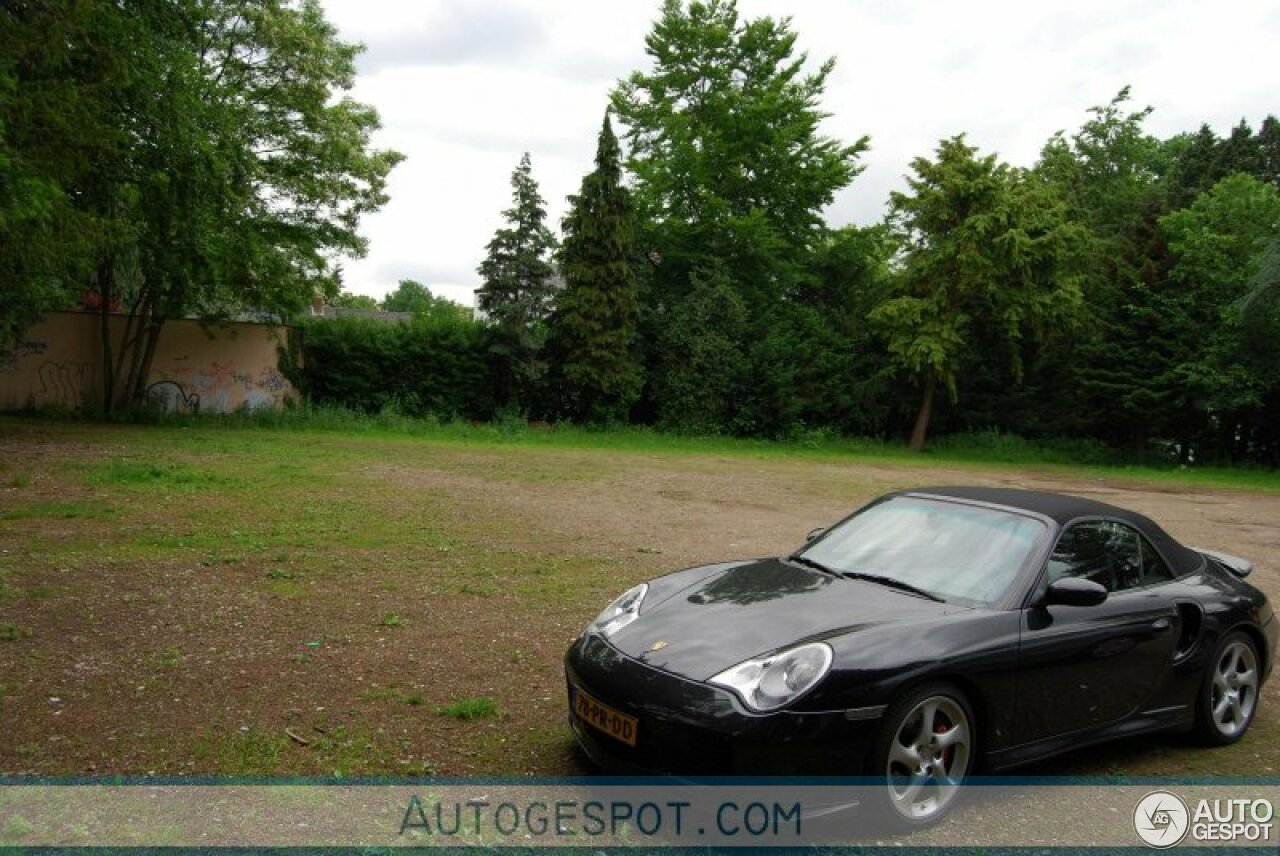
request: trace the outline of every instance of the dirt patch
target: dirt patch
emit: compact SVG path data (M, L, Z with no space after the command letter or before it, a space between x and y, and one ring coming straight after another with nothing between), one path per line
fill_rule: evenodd
M577 774L565 726L561 658L567 644L614 593L665 570L721 559L781 553L885 490L931 484L1006 485L1081 493L1146 513L1186 542L1248 556L1258 564L1253 582L1280 599L1280 495L1150 485L1031 472L703 454L664 455L519 447L473 447L393 440L272 436L260 442L213 433L79 428L4 439L6 474L33 473L21 486L0 487L0 631L0 693L0 770L6 773L331 774ZM1229 749L1206 753L1172 740L1148 740L1077 754L1041 772L1175 774L1239 770L1274 775L1280 738L1280 681L1271 681L1250 738ZM145 480L87 476L121 455L153 457L167 465ZM491 700L496 711L470 720L437 711L470 698ZM213 474L211 479L180 478L183 463Z

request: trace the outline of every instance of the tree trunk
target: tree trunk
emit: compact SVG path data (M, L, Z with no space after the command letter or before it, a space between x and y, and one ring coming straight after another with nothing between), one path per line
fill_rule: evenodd
M126 317L117 360L113 370L113 384L115 392L114 406L128 405L140 357L139 343L143 334L143 315L144 307L149 307L148 299L145 291L140 291L132 303Z
M114 266L110 260L105 260L99 268L97 285L100 299L100 313L102 344L102 413L109 416L113 411L114 397L114 360L112 350L110 323L110 306L113 295L113 276Z
M917 415L909 444L909 448L913 451L922 451L925 443L928 426L931 416L936 384L936 376L930 374L926 379L920 408Z
M156 349L161 330L165 320L153 314L149 320L142 345L141 358L138 365L133 386L130 392L131 403L141 405L146 403L147 383L150 375Z

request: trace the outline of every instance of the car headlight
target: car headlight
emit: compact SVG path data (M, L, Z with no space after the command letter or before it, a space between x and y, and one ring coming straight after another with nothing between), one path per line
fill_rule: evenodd
M648 583L642 583L628 590L611 603L588 627L588 632L594 632L606 637L629 624L638 617L640 607L648 591Z
M829 670L833 659L832 649L824 642L806 644L764 657L747 660L711 678L710 683L732 689L749 708L758 711L767 711L779 708L793 701L817 684Z

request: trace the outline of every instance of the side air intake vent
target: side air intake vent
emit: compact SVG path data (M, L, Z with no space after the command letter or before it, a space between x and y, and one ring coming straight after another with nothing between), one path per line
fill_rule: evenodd
M1179 615L1179 636L1174 657L1175 661L1181 661L1190 656L1195 651L1199 644L1203 627L1204 616L1201 608L1197 603L1181 601L1176 604Z

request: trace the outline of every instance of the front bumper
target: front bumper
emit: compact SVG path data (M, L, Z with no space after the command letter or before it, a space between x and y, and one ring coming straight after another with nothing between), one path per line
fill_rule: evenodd
M616 773L704 776L735 775L858 776L864 771L865 754L879 724L878 720L851 720L844 711L808 712L777 711L763 714L748 711L733 692L656 669L621 653L598 635L586 634L569 647L565 660L570 726L582 750L596 765ZM636 746L631 746L581 721L572 711L575 686L606 705L638 719Z

